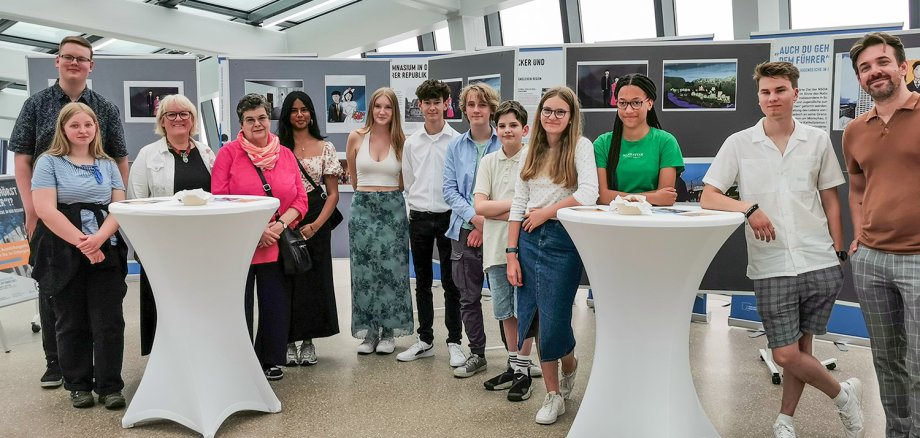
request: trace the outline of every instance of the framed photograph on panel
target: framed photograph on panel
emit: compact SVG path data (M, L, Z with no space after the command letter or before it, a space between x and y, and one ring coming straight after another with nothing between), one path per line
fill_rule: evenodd
M737 59L714 59L710 60L667 60L663 61L662 111L735 111L736 105Z
M446 101L445 120L450 121L461 121L463 117L460 108L460 93L463 87L463 81L462 77L457 79L442 79L441 81L450 88L450 95Z
M160 101L168 95L184 93L184 83L180 81L124 81L124 101L125 123L156 123L156 112Z
M471 76L467 78L467 84L470 85L476 83L484 83L492 87L499 95L501 101L501 78L500 74L490 74L492 75L475 76Z
M648 74L648 61L635 61L601 61L581 62L577 63L576 80L576 93L582 105L582 112L616 111L614 91L620 78L626 75L639 73L644 75Z
M262 79L246 79L244 82L244 91L246 94L253 93L259 94L265 97L272 109L269 115L271 120L278 120L280 117L281 109L285 96L292 91L303 91L303 80Z

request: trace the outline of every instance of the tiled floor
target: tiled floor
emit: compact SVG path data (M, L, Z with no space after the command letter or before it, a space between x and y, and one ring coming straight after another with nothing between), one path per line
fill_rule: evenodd
M275 436L280 437L564 437L577 412L586 382L590 378L594 347L594 314L585 304L585 291L579 292L573 318L581 368L573 398L567 402L567 411L554 426L535 425L534 416L546 392L537 378L532 399L519 403L508 403L503 394L484 391L481 383L501 371L505 357L499 340L498 324L491 319L491 304L484 302L487 323L489 370L465 380L452 377L444 344L436 345L436 356L408 363L398 363L393 356L356 356L358 341L350 337L350 299L347 260L335 261L340 323L345 332L330 338L315 340L320 363L312 367L286 369L285 379L272 384L284 408L279 414L242 413L231 416L217 433L223 437ZM64 389L42 390L37 384L44 367L39 336L28 329L35 305L31 302L0 309L0 319L14 350L0 357L0 437L136 436L141 437L196 436L193 432L177 424L163 421L139 425L132 429L121 429L122 411L110 412L98 406L87 410L72 409ZM766 368L758 358L757 350L766 344L763 338L750 339L745 330L727 326L727 297L710 296L711 323L691 325L691 368L702 405L720 434L725 438L768 437L778 409L781 387L772 385ZM840 380L855 376L863 379L867 437L883 437L884 422L869 350L857 347L841 353L830 343L816 342L818 357L838 357L838 368L832 373ZM799 437L841 437L842 427L831 402L815 389L807 388L795 419ZM125 303L126 325L126 351L123 375L129 402L141 378L146 361L139 354L137 283L131 282ZM442 311L436 311L435 338L441 343L445 335ZM598 431L597 437L618 437L615 423L606 430ZM415 338L398 338L397 353L415 342ZM221 357L215 357L213 363L198 366L221 366Z

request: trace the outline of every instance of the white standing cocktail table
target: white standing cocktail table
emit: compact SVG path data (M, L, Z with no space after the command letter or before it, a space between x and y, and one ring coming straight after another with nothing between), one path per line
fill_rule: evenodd
M143 420L164 419L175 421L208 437L213 437L222 422L233 413L244 410L280 412L282 405L273 392L256 357L247 329L244 313L244 288L251 259L265 225L279 205L278 199L256 196L216 196L205 206L184 206L180 202L166 198L124 201L110 204L109 209L138 253L149 278L156 299L157 317L156 335L142 380L122 420L123 427L128 428Z
M701 280L717 251L744 219L741 213L701 211L698 207L678 206L674 208L696 211L699 216L664 214L628 216L611 213L608 206L566 208L559 211L558 216L578 249L591 282L596 314L596 340L593 366L583 400L568 436L573 437L616 436L621 437L690 438L719 436L701 407L692 379L689 361L689 330L692 308Z

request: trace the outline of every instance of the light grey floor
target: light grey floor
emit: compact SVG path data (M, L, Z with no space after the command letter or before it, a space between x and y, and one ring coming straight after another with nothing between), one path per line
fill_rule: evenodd
M567 411L554 426L535 425L534 416L545 394L540 378L535 380L533 398L522 403L507 403L504 392L487 392L481 383L502 370L505 358L489 300L482 303L487 325L489 370L468 379L455 379L448 364L442 311L435 311L436 357L398 364L394 356L356 356L358 341L350 337L350 292L347 260L336 260L335 267L341 334L316 341L319 365L285 370L285 379L271 384L284 406L279 414L241 413L228 418L217 434L223 437L277 436L290 437L564 437L577 412L592 367L595 335L594 313L585 304L585 290L578 294L573 320L581 365L573 398L567 402ZM99 406L84 411L72 408L64 389L42 390L37 383L44 367L40 336L31 333L29 323L35 310L34 301L0 309L0 320L14 349L0 358L0 437L136 436L141 437L197 436L191 431L175 423L159 421L123 430L119 424L124 411L110 412ZM750 339L746 330L727 327L728 297L710 296L711 323L691 325L691 362L694 379L704 409L723 437L768 437L779 406L781 387L773 385L756 351L766 344L764 338ZM830 343L816 342L817 357L838 357L838 368L831 373L840 380L855 376L863 380L865 388L864 403L867 437L883 437L884 422L869 350L852 346L849 352L840 352ZM795 418L799 437L842 437L841 425L831 402L815 389L807 388ZM131 281L125 304L126 326L126 349L123 375L129 402L142 376L146 360L139 356L137 283ZM398 339L398 352L415 342L414 336ZM598 437L618 437L613 423L608 430L598 432ZM218 356L213 363L198 366L222 366ZM435 297L436 308L444 299Z

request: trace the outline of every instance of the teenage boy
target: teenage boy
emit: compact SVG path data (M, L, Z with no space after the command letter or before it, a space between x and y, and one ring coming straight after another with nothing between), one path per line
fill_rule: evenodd
M883 33L870 33L856 42L850 50L851 61L861 87L874 101L874 107L848 124L843 136L843 152L850 179L849 199L855 239L850 245L854 284L871 341L874 366L878 378L881 401L886 417L886 438L920 437L920 226L916 223L920 212L920 146L920 94L908 91L905 81L908 66L903 45L898 37Z
M485 348L486 339L481 308L481 296L484 277L482 261L482 237L484 217L475 213L473 206L473 191L477 169L483 156L500 149L501 144L491 124L491 117L496 111L499 101L498 93L485 83L476 83L462 88L460 99L460 108L471 127L467 132L451 141L445 161L443 195L452 210L449 228L446 235L451 239L452 250L451 254L453 279L461 294L461 318L469 343L471 354L462 365L454 369L454 377L469 377L486 369Z
M806 384L815 387L833 400L844 426L846 437L861 437L863 433L861 405L861 383L856 377L839 384L812 354L813 335L825 334L830 313L843 283L842 263L845 259L840 203L835 188L845 182L828 135L822 130L804 125L792 118L792 110L798 95L799 70L789 62L768 62L757 65L754 74L760 108L765 117L754 126L734 134L725 141L703 180L705 185L701 200L702 208L744 212L749 226L745 228L749 262L746 275L753 280L758 308L774 359L785 371L780 413L773 426L774 437L796 437L792 418ZM723 195L736 180L738 184L740 201Z
M451 215L450 208L443 197L444 163L448 145L459 133L445 122L446 100L450 94L450 87L438 80L426 80L415 90L425 121L424 126L406 139L403 150L402 173L409 213L410 242L416 278L416 303L418 311L418 342L397 356L397 360L405 362L434 355L433 338L434 310L432 288L433 279L432 258L433 249L437 244L441 276L441 285L444 290L445 310L445 323L448 332L447 343L451 367L458 367L465 363L466 357L460 346L462 335L462 325L460 317L460 293L453 281L450 256L451 250L450 240L445 234L448 229Z
M518 323L515 310L515 289L508 281L506 273L507 263L505 249L507 245L508 219L515 188L516 174L519 170L520 163L527 154L527 150L522 144L522 140L529 130L526 111L518 101L505 101L499 105L493 118L502 148L483 157L478 170L474 192L474 202L476 213L485 217L483 232L483 269L489 281L495 318L500 321L509 356L507 370L483 383L486 390L499 390L510 389L507 397L509 401L523 401L531 396L531 378L530 373L532 362L529 357L533 339L528 337L519 353L518 348Z
M97 93L87 88L87 80L94 66L92 45L83 37L67 36L60 43L55 65L59 73L59 78L55 84L29 97L24 103L10 137L9 150L15 153L14 164L16 182L24 208L26 229L29 236L34 232L38 219L32 199L31 185L33 165L38 156L48 150L55 134L57 117L63 106L71 102L80 102L89 106L97 114L104 150L117 164L125 185L127 185L128 161L123 129L118 108ZM39 294L39 312L42 328L42 343L46 360L46 371L40 380L41 387L56 388L63 384L63 379L58 362L57 344L55 328L56 318L49 297Z

